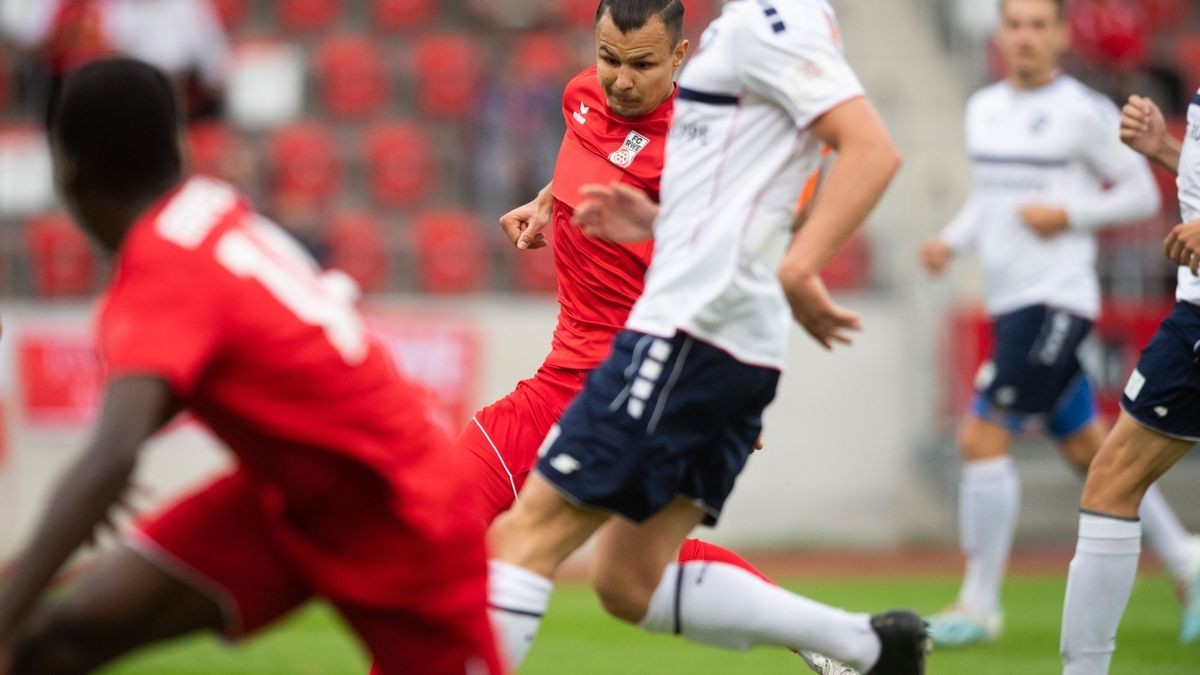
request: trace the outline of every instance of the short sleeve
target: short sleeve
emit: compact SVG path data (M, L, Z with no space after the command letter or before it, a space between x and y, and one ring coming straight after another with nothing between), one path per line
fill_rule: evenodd
M769 22L764 15L762 25L753 24L755 16L743 16L738 41L739 56L737 60L738 76L747 89L779 105L786 110L798 127L806 128L821 116L844 102L863 95L862 85L844 57L835 39L832 19L814 8L812 20L802 27L780 22Z
M206 278L199 251L171 250L173 245L159 241L157 246L146 246L123 252L97 326L99 346L108 380L124 375L150 375L164 378L177 396L187 397L218 350L221 337L221 310L217 284Z

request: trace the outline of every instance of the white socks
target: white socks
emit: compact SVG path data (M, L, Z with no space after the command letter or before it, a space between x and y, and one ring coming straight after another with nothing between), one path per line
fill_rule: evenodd
M966 462L964 467L960 488L960 533L962 549L966 557L966 569L958 600L959 605L985 616L999 610L999 593L1005 574L1015 531L1021 498L1019 478L1011 457L1004 457Z
M777 587L738 567L720 562L692 562L682 565L673 562L667 567L640 626L650 632L680 635L695 642L735 649L745 649L758 644L780 646L795 650L808 649L839 660L865 673L879 660L881 645L865 614L854 614L817 603Z
M1173 579L1178 579L1187 573L1191 562L1192 550L1190 544L1190 535L1182 525L1156 485L1152 485L1145 494L1139 512L1147 542L1156 554Z
M547 607L553 587L551 580L517 566L497 560L490 560L489 565L489 612L497 645L509 671L515 671L524 659L531 645Z
M1071 563L1064 605L1060 648L1064 665L1063 675L1107 675L1115 644L1117 630L1132 589L1137 570L1142 531L1140 523L1106 516L1083 513L1080 518L1079 536L1075 555Z

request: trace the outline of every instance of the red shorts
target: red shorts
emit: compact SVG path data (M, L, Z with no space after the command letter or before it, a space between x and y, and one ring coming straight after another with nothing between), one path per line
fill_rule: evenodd
M512 393L477 412L456 441L454 446L468 452L479 461L474 466L477 474L472 480L476 511L485 523L489 524L501 513L511 507L519 491L538 459L538 451L551 427L582 388L589 371L543 366L534 377L520 382Z
M374 657L376 674L422 673L436 674L501 673L486 613L486 555L478 528L462 528L463 536L449 536L442 526L433 534L380 508L352 517L339 513L346 540L357 542L341 551L327 549L328 538L319 533L314 541L303 542L307 535L263 506L262 490L241 469L208 485L141 525L126 540L126 544L168 573L216 600L224 613L227 637L235 640L268 625L313 596L323 596L333 603ZM367 599L337 590L367 585L379 591ZM335 576L355 575L353 585Z

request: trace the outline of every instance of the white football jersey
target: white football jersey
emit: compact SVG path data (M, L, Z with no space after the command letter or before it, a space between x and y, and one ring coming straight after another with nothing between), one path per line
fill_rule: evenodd
M1177 183L1181 214L1184 223L1200 219L1200 91L1193 99L1188 109L1188 125L1179 164ZM1200 278L1193 275L1188 267L1179 267L1176 299L1194 304L1200 305Z
M1047 304L1092 319L1099 313L1100 291L1095 267L1096 251L1095 230L1153 216L1160 206L1159 194L1147 161L1119 141L1119 111L1111 101L1065 74L1035 90L1016 90L1004 81L979 90L968 103L966 115L967 146L973 167L973 188L966 205L940 236L957 251L973 247L980 257L985 279L985 302L990 315L998 315L1036 304ZM1019 217L1020 208L1034 204L1066 208L1071 229L1048 240L1037 236Z
M626 323L631 330L662 336L682 331L724 350L744 363L782 369L792 317L776 275L791 237L790 223L803 185L820 160L821 144L807 128L822 114L863 93L860 82L843 58L834 12L824 0L736 0L728 3L703 34L698 50L681 73L662 181L661 210L655 225L655 248L643 293Z

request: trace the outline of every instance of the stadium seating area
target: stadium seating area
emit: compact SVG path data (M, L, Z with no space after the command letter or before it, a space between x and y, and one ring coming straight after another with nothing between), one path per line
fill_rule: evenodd
M195 170L233 180L327 263L349 268L369 292L405 290L456 293L504 290L547 292L554 286L549 256L515 255L492 224L507 209L528 199L550 175L562 127L558 97L565 80L592 59L590 28L596 0L476 0L445 4L432 0L213 0L232 44L221 115L192 123L188 134ZM0 223L0 293L69 298L94 292L101 272L78 237L56 229L47 150L39 126L43 108L33 54L0 45ZM1187 0L1076 0L1070 17L1077 37L1072 70L1111 93L1141 87L1183 103L1200 76L1200 38L1192 30L1198 9ZM861 236L828 274L832 286L856 288L871 284L869 240ZM1131 237L1139 256L1149 256L1163 223L1108 236L1105 256L1111 260L1129 258ZM720 4L710 0L688 0L688 31L694 37ZM972 0L930 0L941 9ZM1161 183L1169 204L1174 202L1174 189L1166 179Z

